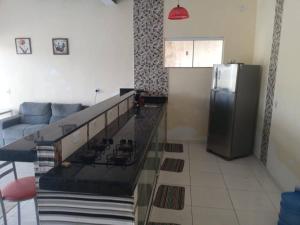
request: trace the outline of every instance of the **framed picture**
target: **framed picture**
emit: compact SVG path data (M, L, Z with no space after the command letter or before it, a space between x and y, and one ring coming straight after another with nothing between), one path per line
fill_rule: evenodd
M69 55L69 48L68 39L66 38L53 38L52 40L53 50L53 54L56 55Z
M29 38L15 38L16 52L18 54L32 54L31 41L31 39Z

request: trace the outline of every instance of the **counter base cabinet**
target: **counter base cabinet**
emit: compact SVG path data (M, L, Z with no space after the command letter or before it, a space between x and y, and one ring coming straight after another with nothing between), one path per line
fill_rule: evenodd
M78 225L92 224L99 225L142 225L147 224L149 214L151 210L152 200L156 184L139 184L136 189L134 196L126 198L122 197L106 196L95 195L67 192L60 192L44 190L40 190L37 197L40 225L65 225L75 224Z
M40 223L41 225L68 224L92 224L115 225L119 224L126 225L135 225L134 207L134 198L121 198L109 196L104 196L83 194L66 192L58 192L42 190L38 193L38 204Z
M139 185L136 189L134 196L128 198L109 196L104 196L67 192L60 192L44 190L40 190L37 198L40 224L43 225L68 225L72 224L81 225L89 224L102 225L142 225L147 224L149 211L151 211L152 199L156 185L151 186Z
M107 137L111 137L114 143L119 143L131 140L134 144L133 152L128 159L134 159L131 163L125 164L110 164L105 161L103 162L99 159L108 159L112 153L116 153L120 144L106 146L105 151L101 152L101 158L98 156L97 160L90 163L89 162L77 161L83 154L71 155L66 161L71 162L69 167L61 166L57 157L57 152L61 152L61 144L59 143L49 146L38 146L37 150L37 159L35 163L35 169L38 193L37 195L39 216L41 225L147 225L151 209L156 187L157 179L163 155L163 147L166 140L166 118L165 105L160 105L155 107L143 108L138 116L132 116L126 120L123 126L120 125L122 120L118 120L118 130L112 134L106 133ZM75 150L75 154L90 150L93 143L91 139L91 141L79 149ZM99 134L95 136L103 142L103 138L98 138Z

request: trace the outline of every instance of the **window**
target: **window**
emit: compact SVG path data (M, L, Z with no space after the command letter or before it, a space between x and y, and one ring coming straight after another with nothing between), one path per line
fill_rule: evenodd
M211 67L215 64L221 64L223 56L223 39L196 39L192 40L165 40L165 67Z
M165 66L168 67L192 67L193 63L193 42L191 41L166 41L165 44Z

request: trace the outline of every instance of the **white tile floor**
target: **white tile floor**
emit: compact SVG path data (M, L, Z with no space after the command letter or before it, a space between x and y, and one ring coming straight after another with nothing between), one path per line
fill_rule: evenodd
M166 153L164 157L185 159L185 167L183 173L176 173L161 171L158 184L180 185L186 187L185 207L182 211L163 209L153 207L150 219L153 222L174 223L184 225L276 225L278 215L280 196L280 190L272 180L265 169L259 161L253 156L232 161L226 161L210 153L206 153L205 145L188 143L184 144L185 153Z
M34 204L33 200L29 200L22 203L21 204L21 224L24 225L36 225L35 212ZM9 211L7 216L8 218L8 225L16 225L18 224L17 215L17 207L16 207ZM2 219L0 224L3 225L3 222Z
M186 187L185 206L183 210L170 210L153 207L150 220L154 222L176 223L182 225L276 225L279 207L280 195L280 190L271 179L265 169L255 157L249 157L228 162L220 158L205 151L205 146L200 144L185 144L184 145L184 153L165 153L164 157L185 159L185 166L182 173L176 173L161 171L158 183L161 184L180 185ZM33 201L29 201L22 204L22 217L23 221L22 225L35 225L34 207ZM17 211L14 209L8 213L9 220L9 224L13 225L17 224Z

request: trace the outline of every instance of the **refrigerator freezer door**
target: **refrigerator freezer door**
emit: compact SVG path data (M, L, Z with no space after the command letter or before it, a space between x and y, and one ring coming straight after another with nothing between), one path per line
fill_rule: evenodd
M207 143L207 149L210 151L229 159L231 156L231 139L233 131L234 110L235 94L226 90L222 90L212 90L211 93L210 108L209 129L209 133Z
M239 65L237 64L223 64L221 65L216 65L214 66L213 79L213 89L222 89L234 92L236 91L236 87L237 81L238 71Z

